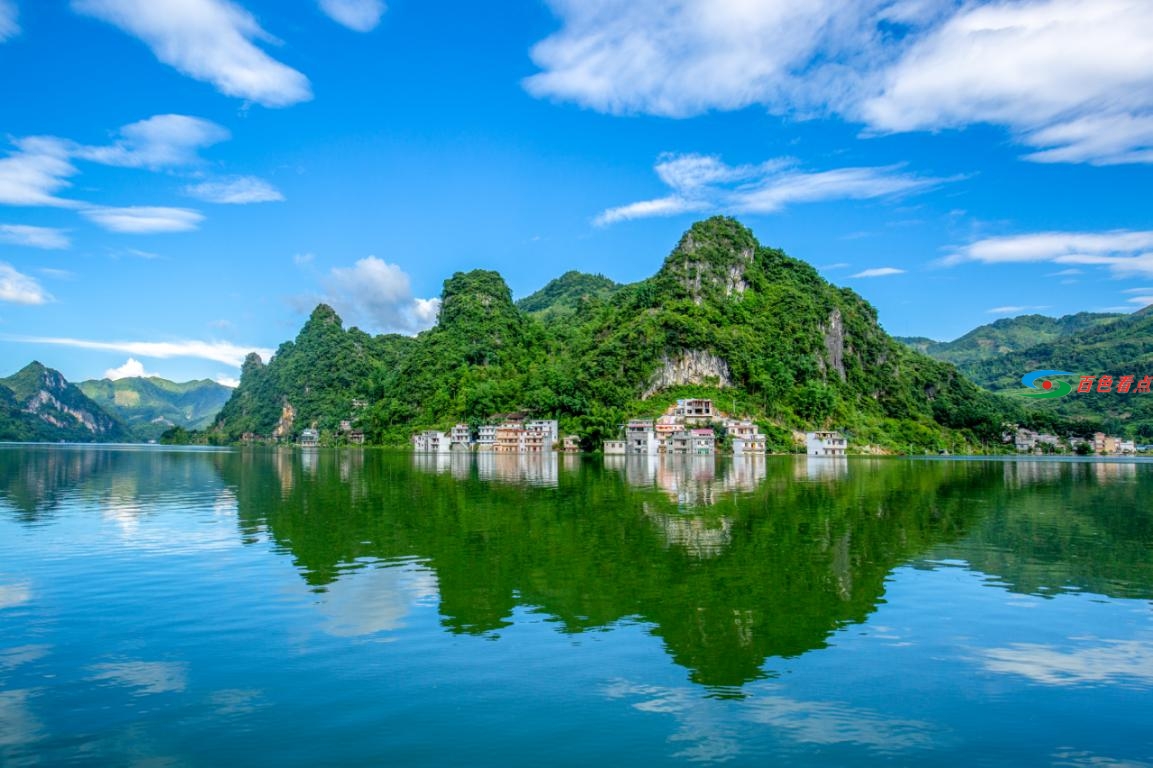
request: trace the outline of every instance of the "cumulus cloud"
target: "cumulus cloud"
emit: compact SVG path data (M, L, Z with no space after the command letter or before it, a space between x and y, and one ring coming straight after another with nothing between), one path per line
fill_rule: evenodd
M251 176L240 176L222 180L202 182L184 188L187 194L207 202L222 204L244 204L281 201L285 199L282 193L267 181Z
M116 380L127 378L154 377L158 374L146 372L144 365L139 361L134 358L129 357L127 361L119 367L106 370L103 376L104 379Z
M239 378L226 374L220 373L214 378L215 382L224 386L235 389L239 386L240 382Z
M654 168L657 175L673 193L656 199L641 201L607 209L595 218L594 223L604 225L631 219L675 215L688 212L775 213L791 204L840 199L865 199L885 197L924 189L942 183L942 179L924 178L901 172L898 166L846 168L817 172L798 170L791 159L781 158L754 165L730 166L714 156L669 153L662 156Z
M18 271L7 263L0 262L0 301L25 305L40 305L52 301L53 297L33 278Z
M312 99L310 82L302 73L272 58L252 42L276 42L258 23L250 13L229 0L72 0L73 10L111 24L143 41L159 60L192 78L210 83L225 95L247 99L269 107L282 107Z
M84 216L103 228L111 232L143 234L179 232L195 230L205 217L197 211L184 208L135 206L137 207L94 207L81 210Z
M18 10L15 4L12 0L0 0L0 43L16 35L21 31L18 22Z
M108 165L157 169L174 166L190 165L199 162L198 150L231 138L229 132L221 126L205 119L175 114L163 114L121 127L118 132L119 138L113 145L97 147L77 147L75 152L76 157Z
M274 349L240 346L227 342L191 340L154 342L142 341L108 341L86 340L62 337L3 336L6 341L22 343L49 344L77 348L123 352L135 356L164 359L173 358L189 358L209 360L239 368L248 353L255 352L267 361L274 353Z
M905 273L905 270L892 267L882 267L866 269L850 276L852 278L871 278L891 276Z
M78 203L56 197L55 193L71 184L66 180L78 172L70 161L70 148L68 143L57 138L40 136L14 140L16 151L0 159L0 204L27 206L46 206L67 207L79 205Z
M953 0L863 0L859 2L770 0L737 3L691 0L671 4L656 0L549 0L562 28L533 47L530 55L541 70L523 83L534 96L567 100L605 113L644 113L678 118L757 105L780 115L838 114L877 133L958 128L981 123L1003 126L1032 151L1025 157L1036 162L1153 163L1153 5L1143 0L1021 0L958 3Z
M66 249L70 247L71 242L63 229L25 225L0 225L0 242L5 243L45 249Z
M956 249L943 261L948 266L970 261L989 264L1041 262L1103 266L1119 276L1153 275L1153 231L1113 230L1099 233L1085 232L1045 232L987 238Z
M337 22L355 31L364 32L370 31L378 25L386 9L385 3L380 0L319 0L320 7L324 13Z
M326 296L324 300L350 323L372 331L412 333L431 327L435 323L439 309L440 299L422 299L413 296L409 276L397 265L388 263L374 256L369 256L356 262L352 267L333 268L325 281Z

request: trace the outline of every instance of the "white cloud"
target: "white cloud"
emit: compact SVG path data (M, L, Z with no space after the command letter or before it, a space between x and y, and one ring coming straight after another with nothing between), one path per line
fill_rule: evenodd
M95 674L91 679L95 681L108 681L139 689L140 693L153 694L172 692L183 692L187 685L187 664L180 662L156 662L132 661L128 662L108 663L95 665L90 668Z
M987 314L1002 315L1016 315L1032 311L1047 309L1049 305L1033 305L1029 306L1011 305L997 307L991 308L986 311Z
M1137 288L1132 288L1121 291L1121 293L1125 294L1146 293L1153 292L1153 288L1149 287L1139 287Z
M1142 307L1153 304L1153 294L1148 295L1142 295L1127 299L1128 302Z
M166 207L105 207L95 207L81 210L84 216L105 229L113 232L145 234L189 231L197 228L205 216L191 209Z
M0 159L0 204L28 206L46 206L69 207L79 205L75 202L55 197L56 192L70 185L67 179L78 172L69 160L70 148L67 142L51 137L29 137L13 141L18 151Z
M386 9L385 3L380 0L319 0L319 4L322 11L335 21L355 31L364 32L370 31L378 25Z
M250 100L269 107L282 107L310 99L312 95L308 79L301 73L275 60L253 44L254 40L276 43L249 12L229 0L72 0L72 8L78 12L101 19L140 39L149 46L158 59L190 77L211 83L223 94Z
M1089 162L1100 164L1153 161L1153 67L1153 5L1141 0L1020 0L1013 2L969 4L908 49L898 64L885 74L881 93L861 105L861 116L872 128L882 131L933 130L985 123L1009 126L1025 145L1038 149L1027 159L1044 162Z
M293 261L296 266L304 266L313 262L315 255L310 252L306 252L293 255Z
M25 225L0 225L0 242L45 249L66 249L70 247L71 243L64 230L53 228Z
M237 377L221 373L216 376L214 380L218 383L224 386L235 389L239 386L240 381Z
M134 358L130 357L124 364L117 368L106 370L102 378L114 380L125 378L156 377L156 373L146 372L144 365Z
M905 270L892 267L880 267L867 269L850 276L850 278L870 278L891 276L905 273Z
M559 98L609 113L644 113L683 118L713 110L733 110L759 103L781 113L812 102L810 94L820 92L827 100L840 101L859 86L860 60L870 53L875 14L893 3L888 0L862 0L850 4L833 0L734 2L687 0L673 4L658 0L550 0L549 4L562 22L562 29L533 47L531 57L543 71L524 80L525 88L535 96Z
M334 268L325 282L327 296L323 299L350 323L372 331L412 333L428 328L435 323L440 303L439 299L423 299L413 297L409 277L398 265L388 263L374 256L369 256L356 262L354 266Z
M0 610L23 605L31 601L32 592L29 582L25 580L20 582L4 584L0 584Z
M7 263L0 262L0 301L26 305L39 305L52 301L53 297L33 278L19 272Z
M684 117L757 105L777 114L803 117L832 113L865 124L872 133L935 130L985 123L1007 127L1032 152L1025 157L1036 162L1153 163L1153 5L1145 0L1009 0L959 3L954 0L861 0L852 4L834 0L717 2L713 0L685 0L672 4L657 0L549 0L562 28L533 47L530 55L542 71L523 82L534 96L572 101L598 111Z
M996 648L985 651L985 668L991 671L1019 675L1041 684L1057 686L1079 686L1102 683L1146 687L1153 682L1153 644L1139 640L1121 641L1101 641L1100 645L1062 652L1051 646L1039 644L1014 644L1005 648Z
M37 270L42 274L55 279L66 280L70 280L76 277L75 273L68 270L44 267Z
M840 199L865 199L891 196L926 188L941 183L941 179L923 178L900 173L897 166L869 168L846 168L820 172L808 172L795 169L791 159L779 158L755 165L729 166L716 157L693 154L681 155L669 153L660 158L654 168L658 176L672 191L672 195L606 209L593 220L596 225L601 226L625 220L694 212L718 211L759 214L776 213L790 204Z
M21 31L17 20L18 16L18 8L12 0L0 0L0 43L16 35Z
M970 261L992 264L1042 262L1104 266L1118 276L1137 275L1153 276L1153 231L1114 230L1100 233L1084 232L1045 232L987 238L956 249L942 262L948 266Z
M228 179L195 184L184 188L187 194L207 202L222 204L244 204L281 201L285 199L282 193L267 181L251 176L239 176Z
M113 145L98 147L77 147L74 152L76 157L108 165L154 169L195 164L201 160L197 154L199 149L227 140L231 134L221 126L205 119L175 114L163 114L124 126L118 132L120 138Z
M227 342L190 340L162 342L130 341L97 341L55 337L4 336L4 340L13 342L57 345L76 348L115 351L142 357L165 359L172 358L189 358L209 360L239 368L248 352L255 352L267 361L274 353L273 349L241 346Z

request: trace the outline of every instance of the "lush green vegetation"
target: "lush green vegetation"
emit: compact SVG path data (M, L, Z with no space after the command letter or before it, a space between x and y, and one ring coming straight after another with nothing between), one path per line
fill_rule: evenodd
M875 309L853 291L827 284L809 264L757 243L751 232L731 218L718 217L693 225L653 277L622 287L604 278L570 272L516 305L499 273L481 270L455 274L445 281L438 325L412 339L392 335L372 338L357 329L343 330L339 318L326 306L318 307L295 341L284 344L268 364L253 356L245 363L240 386L218 417L209 437L230 442L247 432L271 436L288 405L295 411L294 432L315 425L331 440L340 421L352 419L372 443L403 444L417 428L446 427L460 420L476 424L512 412L559 418L562 431L581 435L586 448L595 448L629 417L656 414L675 397L696 394L713 397L722 409L757 419L776 450L792 449L797 431L821 426L848 430L856 442L913 451L966 450L998 444L1003 424L1021 418L1019 407L971 385L954 368L899 345L878 327Z
M995 359L1014 352L1025 350L1040 344L1051 343L1082 331L1109 325L1126 316L1122 314L1084 312L1053 319L1036 313L1010 318L1004 318L977 328L952 341L939 342L923 337L897 338L902 342L937 359L952 363L963 369L978 362Z
M104 379L79 382L77 387L109 413L119 418L129 429L136 439L145 441L159 438L163 432L175 426L180 426L189 430L203 429L210 426L233 392L230 388L207 379L178 383L155 377L127 377L115 380Z
M973 381L993 391L1015 393L1024 391L1020 381L1022 375L1032 370L1062 370L1093 377L1109 375L1116 379L1124 375L1134 376L1136 380L1153 373L1153 311L1148 308L1130 315L1075 315L1054 320L1033 315L1002 321L975 330L963 338L988 338L996 332L1019 339L1019 348L991 357L957 361L958 368ZM1103 431L1147 441L1153 438L1153 394L1136 393L1135 384L1129 393L1074 393L1061 398L1042 400L1019 399L1027 411L1026 421L1039 424L1062 424L1069 420L1076 421L1082 432ZM949 360L951 353L930 346L928 353ZM1043 327L1066 329L1055 337L1038 330ZM1030 334L1034 334L1034 343L1027 343Z
M118 419L107 413L74 385L67 382L60 373L34 361L15 374L0 380L0 440L31 441L117 441L129 439L129 432Z

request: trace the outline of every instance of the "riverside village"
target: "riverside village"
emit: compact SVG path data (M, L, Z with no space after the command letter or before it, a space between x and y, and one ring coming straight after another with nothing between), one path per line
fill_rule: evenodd
M679 400L656 419L632 419L622 426L622 439L604 441L602 448L604 455L641 455L654 456L659 454L712 455L718 453L718 437L723 438L734 456L766 454L766 438L750 419L737 419L715 408L711 399L692 398ZM457 424L448 432L428 430L415 434L411 440L416 453L447 453L453 451L470 451L504 453L580 452L579 437L574 435L560 436L556 420L529 420L521 414L508 414L499 418L500 424L482 424L475 431L467 424ZM806 432L806 454L812 456L841 457L846 456L847 438L835 431Z

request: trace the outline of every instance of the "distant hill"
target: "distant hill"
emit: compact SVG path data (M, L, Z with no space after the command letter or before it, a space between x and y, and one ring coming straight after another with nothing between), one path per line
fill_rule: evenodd
M1127 316L1123 314L1085 312L1056 318L1033 314L1001 319L979 327L952 341L941 342L922 337L898 337L898 341L942 361L953 363L960 367L1027 349L1038 344L1048 343L1081 331L1112 323Z
M131 439L129 431L115 416L111 415L58 372L34 361L15 374L0 380L0 440L39 441L113 442Z
M115 380L105 379L84 381L77 384L81 391L111 414L118 416L139 440L158 439L163 432L172 427L179 426L189 429L202 429L209 426L232 394L232 389L207 379L178 383L155 377L128 377Z
M995 392L1018 393L1022 391L1021 375L1034 370L1066 370L1078 375L1119 377L1128 374L1138 379L1153 374L1153 306L1128 315L1097 315L1086 313L1056 319L1025 316L984 326L957 340L989 338L998 333L1020 339L1018 349L984 357L964 356L956 365L972 381ZM1131 392L1127 394L1111 393L1074 393L1061 398L1038 400L1019 399L1033 411L1082 420L1108 432L1128 435L1143 440L1153 439L1153 395ZM929 347L928 354L947 360L952 356L938 347ZM1029 329L1035 329L1035 343L1027 343Z
M791 450L797 432L818 426L850 430L854 443L933 451L999 442L1002 422L1018 417L1015 405L981 391L950 366L899 345L878 326L875 309L852 290L829 285L811 265L759 244L750 231L733 219L718 217L692 225L653 277L622 287L600 276L569 272L516 304L501 274L483 269L457 273L445 280L437 325L414 338L367 335L354 328L346 331L331 307L318 306L294 342L286 342L268 364L251 355L242 369L241 383L206 437L225 443L245 434L291 437L314 424L328 440L342 419L354 420L372 443L405 444L415 429L449 426L458 421L480 423L512 412L559 419L562 430L581 436L586 449L597 447L630 417L656 415L678 396L713 397L724 410L756 418L776 450Z
M593 305L607 301L623 287L603 275L582 273L577 271L570 271L551 281L538 291L516 302L516 307L521 311L531 315L542 316L559 316L570 315L582 310L589 310Z

